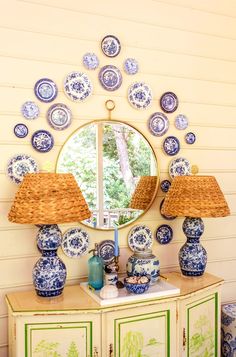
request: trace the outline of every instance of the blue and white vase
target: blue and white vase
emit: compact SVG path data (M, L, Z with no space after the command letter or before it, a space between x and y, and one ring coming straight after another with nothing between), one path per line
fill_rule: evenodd
M38 247L42 254L42 255L36 263L33 269L33 282L36 292L39 296L48 297L59 296L62 292L65 284L66 278L66 267L62 260L57 256L57 250L61 243L62 237L62 233L57 225L43 225L39 230L37 237L37 243Z
M152 253L151 249L145 249L147 250L139 251L135 251L133 255L128 258L127 264L126 269L127 267L127 275L130 276L143 276L143 275L147 276L151 278L150 284L153 284L157 282L159 278L160 274L160 266L158 258L153 254Z
M179 252L179 262L181 270L183 275L188 276L200 276L204 273L207 261L207 253L204 247L199 242L201 236L204 230L204 224L201 218L196 218L186 217L183 223L183 231L187 238L187 242L182 246Z

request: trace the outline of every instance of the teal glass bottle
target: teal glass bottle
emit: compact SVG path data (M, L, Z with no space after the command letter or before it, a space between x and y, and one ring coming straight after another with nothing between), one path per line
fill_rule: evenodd
M89 251L89 252L93 252L93 256L88 260L88 285L97 290L101 289L103 286L103 274L104 276L103 262L102 258L98 256L98 253L97 244L95 244L95 249Z

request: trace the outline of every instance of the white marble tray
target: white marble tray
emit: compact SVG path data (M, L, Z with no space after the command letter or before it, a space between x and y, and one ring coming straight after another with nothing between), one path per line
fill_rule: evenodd
M165 280L160 279L156 284L151 286L145 293L141 294L136 294L130 293L124 288L119 290L119 296L115 298L105 299L101 298L99 294L100 294L100 290L91 290L88 286L87 282L80 283L81 288L97 302L102 306L106 306L118 304L122 304L132 302L146 300L156 298L167 297L172 295L176 295L180 293L180 289L169 283Z

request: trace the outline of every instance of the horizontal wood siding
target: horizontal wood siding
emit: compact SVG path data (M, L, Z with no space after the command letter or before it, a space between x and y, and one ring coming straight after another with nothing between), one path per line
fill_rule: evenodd
M189 159L191 163L198 165L201 174L215 175L231 208L231 217L204 220L205 228L202 242L208 253L207 271L224 278L223 302L236 300L236 121L236 52L235 48L236 32L236 5L234 0L217 1L205 0L148 0L144 2L131 0L118 2L114 0L89 1L73 0L10 0L2 2L0 17L0 207L0 332L0 357L7 357L7 311L4 297L7 292L32 288L31 271L39 255L35 242L36 228L31 225L11 224L6 218L17 188L8 178L5 170L9 159L17 153L25 153L34 157L42 169L48 160L54 167L59 151L65 140L73 131L91 120L108 118L104 105L107 99L112 99L117 103L113 118L134 126L142 132L154 147L162 179L168 178L168 168L171 158L164 154L162 148L163 139L152 136L148 131L147 120L154 111L160 111L159 99L164 91L174 91L179 99L179 107L176 113L168 115L171 124L168 134L177 136L181 144L180 155ZM164 195L159 189L157 197L150 210L137 222L148 225L154 234L158 226L165 223L170 224L174 231L174 238L168 246L161 246L154 240L153 250L160 259L162 271L178 270L178 251L186 239L182 231L182 218L166 222L159 213L159 206ZM33 88L36 81L43 77L52 78L57 84L60 92L55 102L63 102L71 108L73 115L73 124L65 131L59 132L49 128L45 116L50 105L38 102L34 95ZM97 53L101 66L111 63L122 69L123 77L123 83L119 91L108 93L100 86L97 78L98 70L87 72L82 65L82 55L88 51ZM90 99L80 104L69 101L63 92L63 79L72 70L86 71L94 84L94 92ZM153 106L145 111L137 111L130 106L127 100L127 88L135 81L145 81L152 87L154 98ZM49 129L55 138L55 146L48 154L40 154L31 147L30 136L37 129ZM68 273L67 284L77 282L87 274L87 256L77 260L65 257L59 248L59 254L67 265ZM100 41L107 34L114 34L120 39L122 47L120 55L113 59L105 58L100 49ZM197 142L191 146L184 142L184 133L174 128L174 119L177 113L184 113L189 119L189 131L196 132ZM20 107L27 100L36 100L42 112L37 120L27 121L21 116ZM130 227L119 230L121 253L121 271L125 271L125 263L131 252L127 246L127 237ZM136 76L127 76L121 67L126 57L135 57L139 63L140 71ZM112 233L87 229L90 236L90 248L98 241L114 238ZM29 135L24 139L17 139L12 130L18 122L25 122L29 129ZM61 225L62 231L68 229L71 225Z

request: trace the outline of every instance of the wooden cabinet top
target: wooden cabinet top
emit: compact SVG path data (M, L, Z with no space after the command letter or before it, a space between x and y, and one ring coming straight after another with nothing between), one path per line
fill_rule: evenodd
M39 313L53 314L54 313L66 313L78 311L90 311L97 312L104 310L114 309L114 306L102 307L87 294L83 291L79 285L65 286L62 296L51 298L44 298L37 296L34 290L18 292L7 294L6 299L13 313L18 314L22 313L26 314ZM180 289L180 294L166 298L164 297L154 300L158 302L163 302L167 300L179 299L195 293L201 290L209 289L213 286L221 285L223 283L223 279L207 273L200 277L184 277L179 271L163 274L162 279L167 279L167 281ZM126 307L143 305L153 303L154 299L143 300L139 302L137 297L137 301L130 303L131 302L125 304ZM124 308L124 304L122 305L116 305L115 308L118 309L122 307Z

